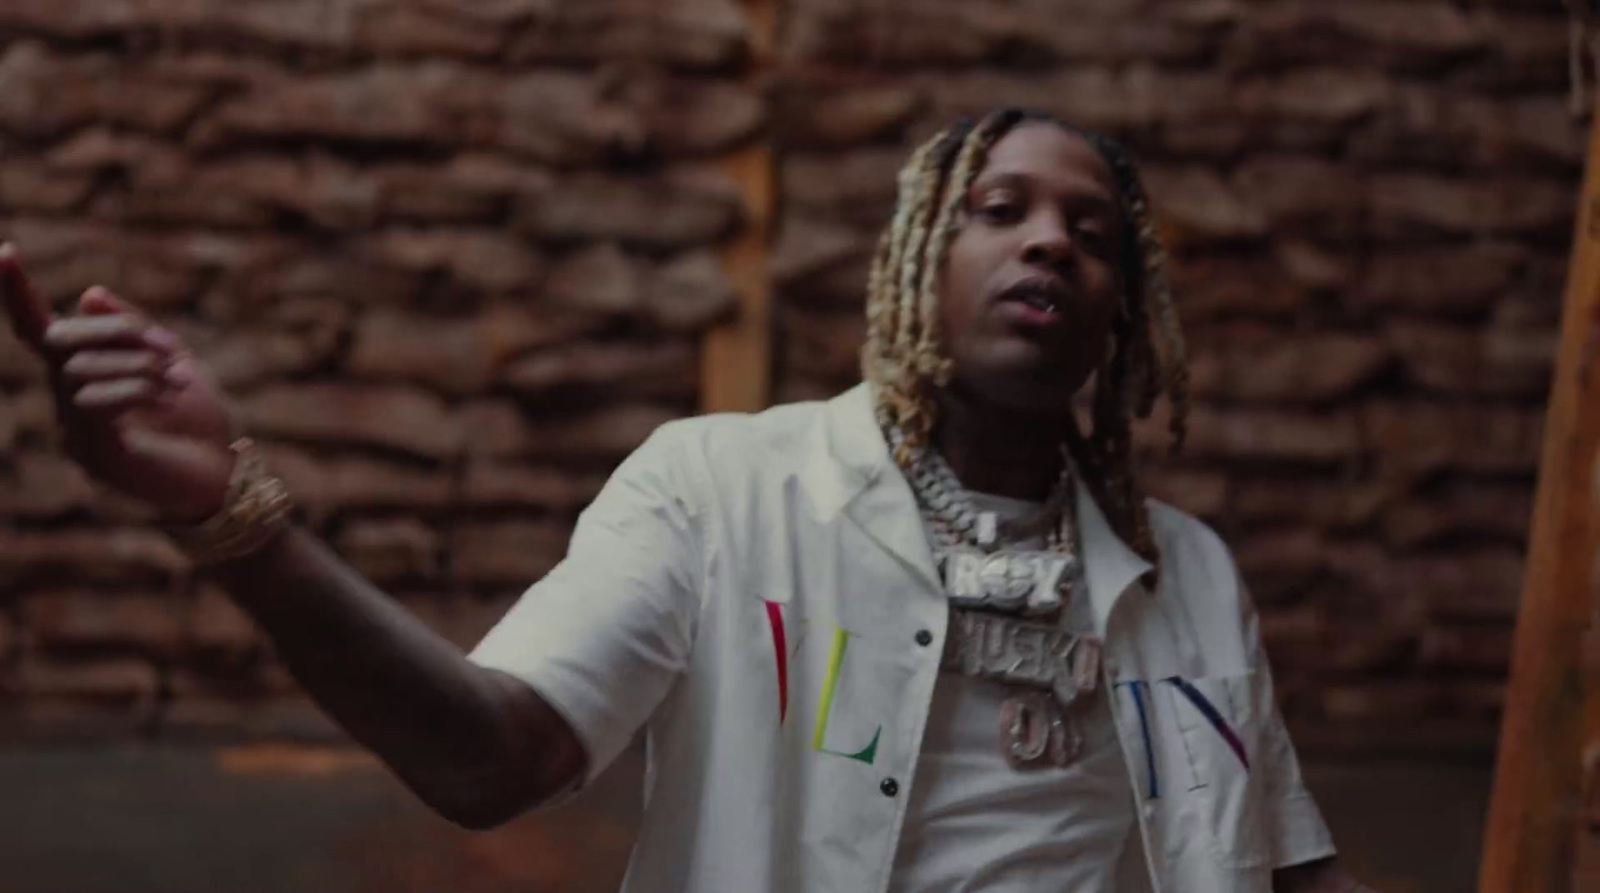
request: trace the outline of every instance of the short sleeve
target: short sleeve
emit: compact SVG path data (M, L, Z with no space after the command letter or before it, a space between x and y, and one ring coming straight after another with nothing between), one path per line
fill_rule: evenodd
M670 423L659 430L617 469L592 504L581 514L564 559L544 578L531 586L468 656L475 664L503 671L526 682L571 724L587 755L586 785L619 755L687 667L695 636L700 604L700 520L687 481L681 446Z
M1304 784L1298 759L1277 704L1270 666L1259 638L1257 613L1248 592L1240 591L1246 641L1255 682L1255 715L1261 718L1261 762L1265 771L1263 782L1273 868L1277 869L1298 865L1335 855L1336 851L1331 834L1311 794Z

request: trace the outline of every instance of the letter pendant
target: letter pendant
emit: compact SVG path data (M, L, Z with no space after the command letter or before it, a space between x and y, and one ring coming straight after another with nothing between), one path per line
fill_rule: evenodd
M1039 617L1055 614L1064 604L1063 591L1070 592L1070 575L1076 572L1075 558L1047 552L1004 551L989 553L958 546L940 554L938 561L948 600L954 607L987 609L1005 613Z
M1078 758L1083 748L1083 740L1075 725L1050 696L1042 692L1032 691L1018 694L1006 700L1002 706L1000 718L1000 737L1002 754L1013 769L1025 770L1049 767L1065 767Z

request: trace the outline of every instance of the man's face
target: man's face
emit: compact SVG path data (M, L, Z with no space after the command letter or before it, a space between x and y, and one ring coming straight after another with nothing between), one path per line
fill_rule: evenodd
M1074 395L1105 358L1109 335L1122 298L1122 221L1112 172L1097 151L1081 137L1047 122L1023 122L996 142L965 200L964 220L949 249L939 283L941 325L955 369L955 386L980 399L1015 410L1046 413L1064 412Z

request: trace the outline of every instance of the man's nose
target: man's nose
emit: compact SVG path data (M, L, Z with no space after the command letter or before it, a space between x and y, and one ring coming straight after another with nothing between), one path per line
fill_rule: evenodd
M1032 223L1025 237L1022 259L1025 263L1055 268L1069 262L1073 246L1071 237L1062 222L1053 215L1046 214Z

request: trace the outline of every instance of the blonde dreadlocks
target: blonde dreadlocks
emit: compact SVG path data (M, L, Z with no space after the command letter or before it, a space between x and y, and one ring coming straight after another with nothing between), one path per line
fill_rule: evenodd
M868 275L867 338L862 357L863 376L874 385L881 421L897 427L906 435L894 458L908 471L915 451L928 445L937 419L936 389L949 384L954 366L944 352L939 329L937 282L948 248L960 226L964 202L994 143L1023 121L1045 121L1081 136L1097 150L1113 173L1125 224L1122 256L1124 301L1113 325L1113 346L1097 375L1090 434L1084 435L1073 421L1066 446L1118 535L1153 563L1157 558L1144 502L1131 471L1131 422L1148 417L1159 394L1165 391L1172 405L1170 432L1174 452L1182 445L1187 417L1187 373L1184 343L1165 270L1166 262L1141 181L1126 152L1112 140L1036 112L1004 108L976 122L963 122L935 136L916 149L899 175L896 212L880 240Z

